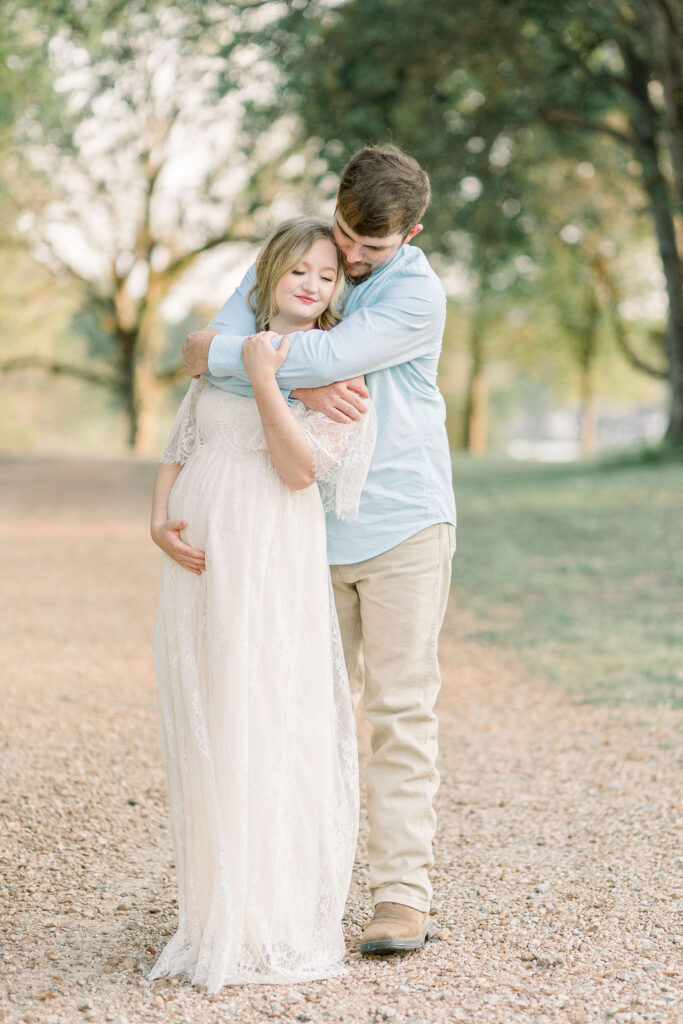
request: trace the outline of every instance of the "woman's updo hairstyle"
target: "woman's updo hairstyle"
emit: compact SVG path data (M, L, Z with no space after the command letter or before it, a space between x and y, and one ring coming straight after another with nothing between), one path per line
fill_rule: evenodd
M331 228L322 219L306 216L298 216L285 221L276 228L266 241L256 260L256 282L248 293L247 300L255 315L257 331L265 330L278 310L274 298L275 288L279 280L301 262L317 240L323 238L331 241L337 254L337 276L335 286L328 306L316 320L316 328L329 329L339 322L342 316L342 304L345 282L340 254L337 248Z

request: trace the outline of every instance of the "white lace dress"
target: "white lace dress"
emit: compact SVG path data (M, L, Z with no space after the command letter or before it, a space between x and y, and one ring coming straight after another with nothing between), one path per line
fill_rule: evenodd
M342 426L295 403L293 409L312 446L317 485L294 492L280 480L268 451L255 400L218 390L203 380L192 382L176 418L162 461L184 463L169 500L169 518L188 521L184 539L206 553L206 572L197 577L164 555L154 643L163 755L167 773L179 895L179 927L151 971L150 978L180 974L214 992L226 984L295 982L342 974L345 949L341 924L357 839L358 777L355 730L326 556L324 505L346 519L354 517L374 446L376 422L372 409L359 425Z

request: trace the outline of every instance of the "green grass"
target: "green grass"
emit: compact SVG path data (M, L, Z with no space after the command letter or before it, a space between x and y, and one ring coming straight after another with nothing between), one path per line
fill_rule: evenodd
M454 462L454 478L458 508L458 548L454 563L454 586L459 602L475 611L482 626L475 639L513 649L539 674L566 687L584 701L633 700L683 706L683 458L664 449L581 464L555 465L478 460L457 456Z

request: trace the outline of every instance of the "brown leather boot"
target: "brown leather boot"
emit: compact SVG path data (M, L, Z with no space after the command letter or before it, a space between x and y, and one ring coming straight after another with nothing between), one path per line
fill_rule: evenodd
M431 921L429 913L419 911L403 904L392 902L380 902L375 907L373 917L364 930L361 940L361 955L380 955L415 950L423 947L429 936Z

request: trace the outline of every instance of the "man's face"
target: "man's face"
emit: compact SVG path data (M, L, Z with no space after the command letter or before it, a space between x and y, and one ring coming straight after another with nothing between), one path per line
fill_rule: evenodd
M337 207L332 227L335 240L342 254L343 269L348 278L357 282L369 276L372 272L388 263L402 245L416 235L421 229L421 225L415 226L405 237L399 233L383 237L361 236L354 232L345 221Z

